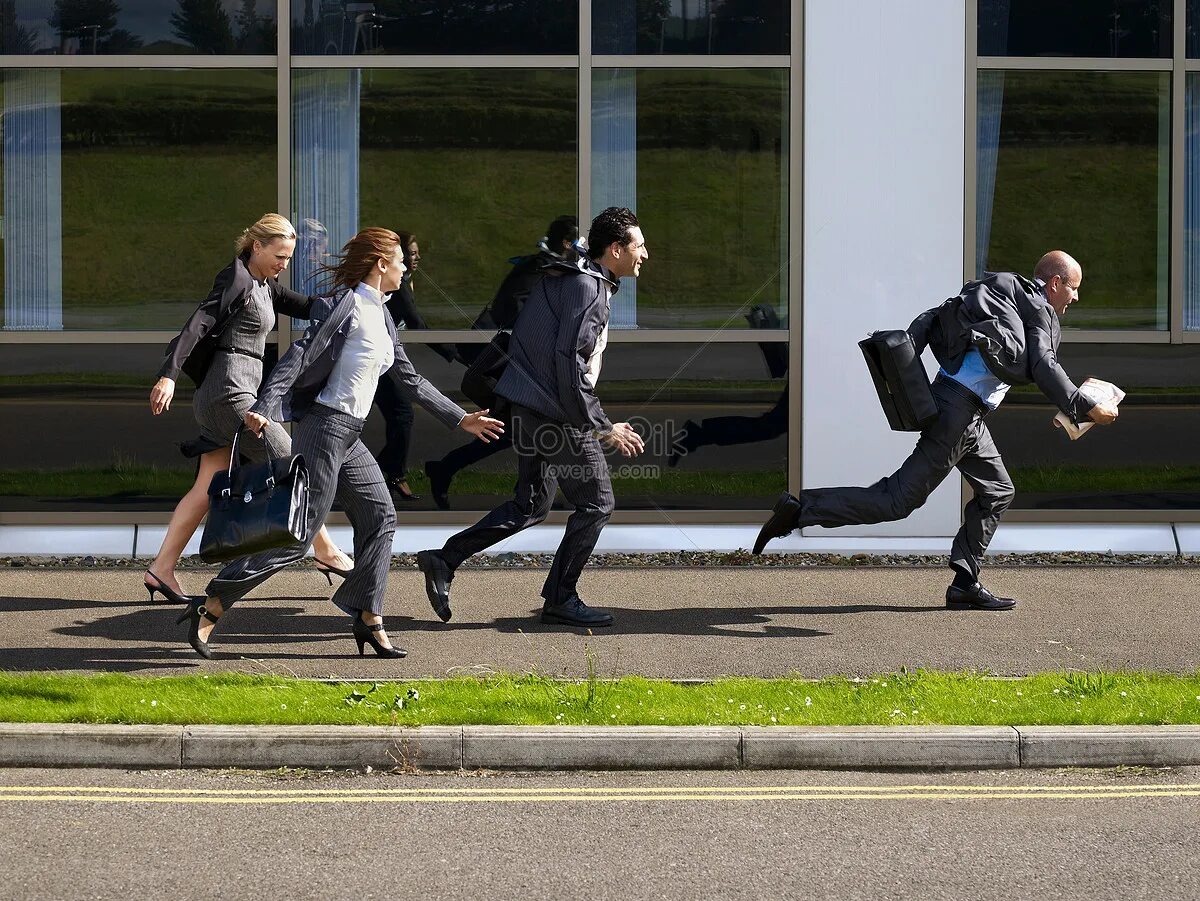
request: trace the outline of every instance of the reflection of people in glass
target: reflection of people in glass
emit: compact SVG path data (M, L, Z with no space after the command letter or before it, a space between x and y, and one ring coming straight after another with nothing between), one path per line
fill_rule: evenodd
M782 394L770 410L758 416L725 416L708 418L699 423L692 420L686 422L681 436L676 440L671 454L668 459L668 466L675 467L685 455L707 445L728 446L770 440L786 434L788 418L788 389L786 383ZM764 343L759 345L772 378L785 378L787 371L787 343ZM779 329L781 324L774 309L766 305L757 305L746 316L752 328Z
M243 419L247 427L260 434L285 415L296 422L294 448L305 459L310 481L309 512L306 530L309 541L337 497L354 530L355 567L333 595L333 603L353 617L353 634L361 655L369 643L379 657L400 658L406 653L390 645L381 617L395 526L395 512L379 467L359 437L380 377L396 382L398 391L421 404L445 425L485 439L500 435L503 425L482 411L469 414L444 396L415 371L406 356L383 300L385 294L396 289L405 271L403 247L397 234L385 228L365 228L347 243L331 268L335 294L313 301L310 327L277 364ZM207 637L224 611L279 570L303 558L308 542L246 557L228 564L207 586L207 599L197 599L189 605L189 641L200 656L211 657Z
M543 276L546 268L556 262L572 262L577 258L576 245L579 235L576 216L564 215L555 219L548 227L546 236L539 242L538 253L511 259L512 268L501 283L494 298L477 317L471 328L482 330L511 330L531 290ZM449 488L454 477L460 471L510 447L512 438L507 437L491 443L471 441L451 451L440 460L427 461L424 466L434 501L440 509L449 509ZM458 357L469 367L488 344L457 344ZM492 407L494 414L506 419L502 407Z
M199 438L182 445L185 456L200 458L196 482L179 503L168 525L163 544L143 579L152 600L156 591L175 603L187 603L174 572L185 546L209 509L208 487L215 472L228 467L233 438L262 381L264 352L278 312L305 319L314 299L280 286L276 279L286 269L296 247L296 234L290 222L279 214L268 214L242 233L236 241L236 258L217 275L211 290L170 345L149 398L154 416L169 409L180 372L186 372L197 384L192 410L202 430ZM272 423L261 440L240 440L239 451L254 461L266 460L268 447L275 457L290 455L290 438L280 424ZM353 564L321 528L313 543L320 570L347 572Z
M1094 403L1076 387L1056 359L1061 336L1059 320L1077 299L1083 273L1078 263L1063 251L1051 251L1038 260L1032 281L1014 273L996 273L966 284L958 295L918 316L907 328L919 356L927 345L942 366L931 389L939 412L935 421L923 430L914 450L894 473L869 486L804 489L797 496L782 494L756 539L753 552L759 555L769 541L806 526L836 527L900 520L917 510L955 467L970 484L975 496L965 507L962 526L953 542L948 563L955 576L944 597L947 607L1005 611L1015 606L1015 599L995 596L979 583L980 565L1001 518L1014 499L1014 486L983 418L998 407L1011 385L1033 383L1074 423L1086 419L1105 425L1117 420L1116 405Z
M328 250L329 239L327 230L321 222L314 218L306 217L300 221L293 268L294 277L298 287L307 290L325 261Z
M393 383L381 379L374 400L385 420L385 443L376 456L394 500L398 505L420 499L411 491L406 479L414 418L413 406L408 398L399 393ZM418 241L415 235L400 231L407 272L399 287L388 296L387 307L398 328L418 330L428 328L416 307L412 287L412 276L419 267L421 257ZM449 361L455 358L454 348L432 343L429 347Z

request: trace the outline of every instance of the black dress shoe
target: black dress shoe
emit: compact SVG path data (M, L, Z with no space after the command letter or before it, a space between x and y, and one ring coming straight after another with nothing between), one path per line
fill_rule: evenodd
M946 590L946 607L954 609L966 609L970 608L996 611L1007 610L1016 606L1016 600L1011 598L998 597L983 587L979 582L975 582L970 588L961 588L952 584Z
M797 528L801 509L800 501L789 493L784 492L779 497L773 509L772 514L760 530L753 547L753 555L761 554L766 544L771 540L788 535Z
M452 616L448 594L450 582L453 578L453 572L439 552L435 550L424 550L417 553L417 566L424 573L427 596L434 612L444 622L448 622Z
M584 627L612 626L613 622L612 614L587 606L576 594L561 603L555 604L546 603L541 614L541 622L545 623Z

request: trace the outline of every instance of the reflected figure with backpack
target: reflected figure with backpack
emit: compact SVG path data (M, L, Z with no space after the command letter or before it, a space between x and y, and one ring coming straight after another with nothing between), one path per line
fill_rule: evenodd
M457 356L467 367L461 386L464 394L474 402L487 397L492 416L508 422L507 404L495 395L495 386L507 362L507 347L509 334L531 291L542 278L547 267L559 262L573 262L582 254L577 217L564 214L552 221L535 254L510 259L511 269L506 275L492 300L481 312L472 325L475 330L495 330L496 334L490 343L457 344ZM430 482L430 492L439 509L449 509L449 490L454 477L462 470L511 447L513 443L506 430L505 437L490 443L474 440L455 448L439 460L425 461L424 470Z
M688 419L674 440L672 452L668 458L668 466L674 468L679 464L683 457L705 446L728 446L772 440L786 434L788 419L788 388L786 382L782 393L771 409L758 416L733 415L707 418L699 422ZM788 369L788 346L786 342L761 342L759 345L771 379L785 379ZM745 316L751 328L777 330L783 327L778 315L772 306L761 304L756 306Z

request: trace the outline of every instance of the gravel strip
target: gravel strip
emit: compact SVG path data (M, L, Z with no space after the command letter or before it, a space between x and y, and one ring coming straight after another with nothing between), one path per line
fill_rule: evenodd
M739 567L743 568L946 567L948 558L943 555L867 554L846 555L809 553L773 554L755 557L744 550L730 552L599 553L592 556L588 566L595 568ZM1200 556L1190 555L1060 552L1029 554L1000 554L987 557L988 567L1072 566L1140 566L1167 567L1200 565ZM0 568L83 569L95 568L145 569L152 558L36 555L0 557ZM552 560L551 554L502 553L494 555L478 555L462 565L464 569L530 568L548 569ZM399 554L392 557L392 569L414 569L416 565L414 554ZM178 567L185 570L212 568L197 557L186 557ZM311 559L300 565L313 566Z

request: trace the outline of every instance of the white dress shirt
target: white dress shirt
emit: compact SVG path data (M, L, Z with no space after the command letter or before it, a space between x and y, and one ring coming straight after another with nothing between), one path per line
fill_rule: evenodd
M317 402L359 419L365 419L370 411L380 377L392 366L395 360L394 345L384 320L384 295L368 285L361 283L353 289L354 306L345 343L324 388L317 397Z

